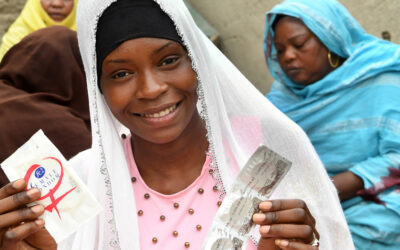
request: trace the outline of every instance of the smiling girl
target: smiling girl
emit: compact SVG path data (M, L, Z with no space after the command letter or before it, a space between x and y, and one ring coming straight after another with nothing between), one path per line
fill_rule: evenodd
M260 225L244 250L271 250L276 249L317 250L319 237L324 249L354 249L338 200L336 192L308 139L300 129L269 103L221 53L198 28L181 0L86 0L80 2L78 13L78 38L87 78L93 136L92 148L79 154L70 162L83 176L88 186L103 206L104 212L89 224L83 226L70 240L59 245L68 249L201 249L215 215L241 168L260 144L264 144L292 162L292 168L274 193L273 198L259 203L259 210L248 223ZM43 229L43 221L37 218L44 210L20 210L21 205L29 203L41 197L38 189L23 190L26 184L23 180L18 180L0 190L0 217L9 219L0 225L4 236L1 242L3 246L16 247L36 238L35 246L49 242L49 235Z

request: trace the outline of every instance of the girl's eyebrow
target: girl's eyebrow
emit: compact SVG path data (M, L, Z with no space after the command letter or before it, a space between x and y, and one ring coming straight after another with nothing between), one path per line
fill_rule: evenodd
M174 42L170 41L168 42L159 48L154 51L153 54L156 54L160 52L167 47L174 44ZM110 59L105 62L106 64L113 63L125 63L129 61L125 59Z
M105 63L107 64L112 63L124 63L128 62L128 60L122 59L111 59L109 61L108 59Z
M171 41L168 42L153 52L153 54L156 54L160 52L167 47L173 44L175 44Z

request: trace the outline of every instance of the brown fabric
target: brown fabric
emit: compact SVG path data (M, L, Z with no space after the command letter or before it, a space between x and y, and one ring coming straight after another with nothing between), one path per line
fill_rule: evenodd
M0 163L4 160L29 139L37 130L42 129L45 133L64 155L68 159L91 146L90 118L89 113L87 92L83 67L78 48L76 32L60 26L56 26L39 30L29 35L11 49L5 56L0 65ZM3 173L0 173L0 186L4 185L7 181Z

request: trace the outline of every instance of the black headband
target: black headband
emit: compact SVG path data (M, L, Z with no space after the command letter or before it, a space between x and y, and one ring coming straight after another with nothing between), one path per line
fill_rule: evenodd
M105 57L125 41L136 38L145 37L161 38L171 40L183 44L181 38L178 34L173 22L167 14L163 12L158 4L152 0L118 0L109 6L104 12L100 18L97 26L96 37L97 72L98 74L98 85L100 89L101 66Z

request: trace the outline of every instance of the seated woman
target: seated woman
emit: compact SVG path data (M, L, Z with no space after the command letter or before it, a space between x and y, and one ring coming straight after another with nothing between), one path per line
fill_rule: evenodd
M21 14L9 28L2 38L2 42L0 48L0 62L9 49L20 41L27 35L39 29L51 26L57 25L66 27L76 31L76 23L75 19L77 0L27 0Z
M400 46L379 39L366 33L351 15L337 0L290 0L278 5L267 14L265 49L266 57L270 71L275 79L272 90L267 96L269 100L303 128L308 135L322 160L338 191L347 220L357 249L400 249L400 197L399 193L400 175L400 98Z
M0 163L2 162L29 139L37 130L42 129L64 155L68 159L81 151L89 148L91 144L90 122L85 75L79 51L76 32L60 26L42 29L27 36L7 53L0 65ZM0 187L5 185L8 181L0 168Z
M199 30L181 0L154 1L150 0L84 0L78 7L78 36L87 78L93 137L93 147L73 158L70 162L82 175L88 186L104 207L104 211L91 222L85 225L68 241L62 243L57 247L71 249L200 249L222 200L241 168L261 142L292 162L291 169L274 193L273 199L259 203L260 212L254 215L253 222L261 226L245 249L294 249L318 249L316 239L320 233L322 249L353 249L352 241L334 188L308 139L300 128L269 103ZM42 229L44 222L37 217L44 212L40 206L21 211L21 206L40 198L40 191L33 188L24 193L25 181L18 180L0 190L0 216L7 219L0 228L4 233L1 244L5 247L28 244L42 248L51 247L48 234Z

